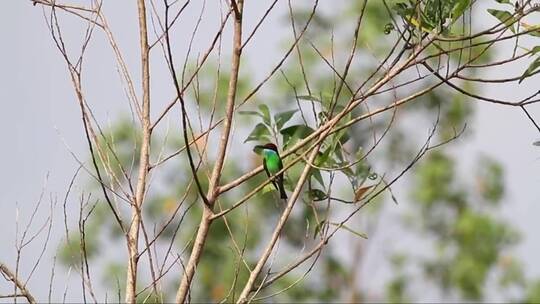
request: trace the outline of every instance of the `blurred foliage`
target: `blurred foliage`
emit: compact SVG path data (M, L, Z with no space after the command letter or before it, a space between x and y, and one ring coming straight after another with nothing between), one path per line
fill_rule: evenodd
M392 270L394 274L393 278L387 283L386 288L387 296L387 300L392 303L399 303L410 302L407 297L407 283L409 279L405 271L405 266L407 262L407 256L402 254L394 254L390 259Z
M540 280L536 280L535 282L531 283L528 289L526 294L525 299L520 300L520 302L527 303L539 303L540 301Z
M435 237L438 250L436 257L421 261L426 275L432 279L439 281L445 292L456 288L465 299L480 300L484 297L484 289L489 273L500 266L498 262L501 253L519 241L519 234L507 223L489 214L489 208L496 208L504 193L502 168L495 161L482 158L479 162L477 178L481 187L469 189L455 179L455 162L445 152L434 152L417 167L415 177L416 181L412 193L413 199L421 203L415 207L422 221L421 231ZM514 268L516 278L520 276L520 268ZM507 277L506 287L509 282Z
M461 161L443 145L423 158L410 175L410 201L399 207L409 209L399 225L399 234L429 240L430 251L420 255L390 245L381 256L390 266L391 277L385 282L384 294L373 295L364 283L352 285L363 266L363 256L351 255L344 243L332 243L323 253L315 267L302 267L281 278L257 295L263 302L319 302L349 300L403 302L415 300L424 290L413 290L430 281L441 299L484 300L490 276L495 273L497 289L518 288L524 294L523 301L533 302L540 300L540 282L528 284L522 265L510 255L511 248L519 241L519 235L511 226L495 215L505 200L504 170L498 162L484 155L478 156L475 168L464 172L458 168ZM467 99L445 88L439 88L400 109L386 138L378 149L366 157L375 139L386 130L390 116L363 121L333 134L323 142L303 194L285 226L280 244L279 267L290 263L303 250L316 243L322 229L333 223L324 217L328 196L343 197L349 204L332 203L332 213L349 212L381 186L384 175L373 168L392 168L391 176L410 163L435 120L439 121L434 141L452 139L474 115L474 108ZM245 131L245 138L236 139L234 153L229 153L222 181L228 181L261 162L260 158L249 148L257 143L274 142L284 150L309 135L333 113L340 111L353 94L345 87L336 93L336 77L312 46L302 39L300 46L305 76L297 56L291 57L282 68L282 76L271 79L271 89L259 93L236 116L236 128ZM267 239L283 207L275 204L277 194L272 187L267 187L247 204L212 224L192 289L191 298L199 302L234 302L250 273L238 253L242 253L248 265L253 265L263 243ZM411 35L417 38L436 29L446 36L458 35L468 26L460 22L471 4L470 0L457 0L398 1L389 1L389 11L381 1L368 1L356 51L361 59L353 61L347 83L360 83L378 68L378 60L364 60L379 54L385 54L399 36L393 24L398 18L410 25ZM160 249L170 246L186 258L190 251L202 210L193 187L188 190L190 172L181 154L159 168L160 174L152 177L156 189L149 192L143 211L147 229L158 229L178 212L156 243ZM362 1L353 1L339 10L316 14L306 36L327 57L348 58L351 36L338 33L349 33L362 8ZM102 169L107 167L118 176L124 175L119 164L128 169L125 173L130 179L137 170L139 127L130 120L122 119L104 132L100 145L106 154L96 156ZM199 105L205 124L213 114L216 119L222 116L229 74L210 62L201 69L196 90L190 90L187 101ZM105 204L99 204L88 221L86 245L90 262L106 256L97 255L103 247L120 240L121 234ZM352 219L349 226L342 226L343 234L364 245L386 227L373 228L385 212L382 196L363 209L365 214ZM177 267L163 278L162 294L156 295L150 287L138 299L149 302L165 302L172 299L179 276ZM152 161L157 161L158 151L167 156L185 144L178 132L166 140L165 135L155 131L152 143ZM102 283L115 293L122 285L125 274L124 265L107 260ZM259 175L221 197L217 209L226 208L264 180L265 176ZM64 264L78 265L80 243L75 236L61 248L60 258ZM491 54L476 46L470 53L450 52L449 61L472 59L476 62L485 62ZM242 66L237 93L241 101L255 85L249 75L249 67ZM297 27L303 26L309 17L310 6L295 7L294 19ZM297 163L286 172L286 188L290 190L304 166ZM450 43L442 43L437 47L431 47L426 51L432 54L455 47ZM345 121L370 111L365 107L358 107ZM128 217L130 207L117 197L121 213ZM385 95L372 97L375 102L388 103L393 97ZM206 188L206 163L200 169L201 180ZM150 283L150 276L141 276L140 289ZM414 88L404 86L399 94L413 93ZM420 80L422 86L432 85L434 80ZM338 58L336 65L340 71L344 65ZM390 192L384 197L398 201ZM196 145L200 150L209 138ZM411 268L418 270L422 275L413 274ZM188 76L194 70L192 66L187 69ZM179 207L180 199L185 195L186 199ZM457 147L462 141L451 143Z

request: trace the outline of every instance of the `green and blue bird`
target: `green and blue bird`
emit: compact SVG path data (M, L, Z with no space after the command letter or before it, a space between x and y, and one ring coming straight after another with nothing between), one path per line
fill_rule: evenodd
M281 170L283 169L283 164L276 145L272 143L268 143L264 145L259 145L254 148L262 149L263 155L263 166L265 170L268 177L275 175ZM287 199L287 195L284 188L283 181L283 173L281 173L272 180L273 184L280 193L281 199Z

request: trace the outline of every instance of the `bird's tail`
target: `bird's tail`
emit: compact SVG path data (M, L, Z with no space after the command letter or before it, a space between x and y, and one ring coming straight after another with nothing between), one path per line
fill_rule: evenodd
M287 199L287 195L284 188L283 183L279 183L279 188L281 199Z

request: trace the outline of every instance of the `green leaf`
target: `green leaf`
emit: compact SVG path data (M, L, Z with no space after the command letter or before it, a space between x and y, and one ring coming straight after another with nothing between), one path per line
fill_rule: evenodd
M354 172L351 168L350 163L346 161L345 161L338 163L338 167L344 167L340 171L344 173L348 178L352 180L356 178L356 176Z
M262 116L259 112L253 111L239 111L238 113L241 115L251 115L258 116L262 117Z
M277 129L280 130L294 115L298 110L290 110L292 111L287 111L279 113L275 115L274 116L274 120L276 123Z
M270 133L267 126L262 123L258 123L244 142L245 143L249 141L269 141Z
M493 9L488 9L487 11L492 15L497 18L500 22L505 24L514 34L515 30L513 25L516 21L516 20L509 11L505 11Z
M280 131L280 132L283 136L283 142L287 145L288 145L290 140L293 139L297 139L304 138L308 136L314 132L315 131L311 128L305 125L294 125L281 130Z
M416 5L409 6L405 3L399 2L394 7L394 9L399 16L405 21L409 24L425 32L429 32L433 29L433 25L425 19L429 15L433 15L429 12L421 12L424 13L420 16L420 20L417 19L417 14L415 10L416 9ZM430 7L434 5L426 4L426 7ZM435 17L434 15L430 17Z
M531 51L531 55L529 56L532 56L539 52L540 52L540 46L535 46Z
M342 228L362 238L367 239L369 239L368 238L367 234L359 232L356 231L350 228L343 224L331 223L330 224L339 228Z
M521 23L524 29L524 31L528 31L527 35L533 36L536 37L540 37L540 26L538 25L533 25L535 26L528 25L524 23Z
M323 221L319 222L315 228L314 234L314 238L316 238L316 237L320 231L321 231L324 226L326 222L326 220L321 220Z
M460 0L455 4L453 9L452 12L452 21L454 22L459 18L462 16L466 9L468 9L470 6L470 0Z
M319 189L311 189L308 193L308 195L311 200L320 201L321 201L327 198L328 197L326 193L323 191Z
M536 71L540 66L540 57L537 57L529 66L527 69L520 78L519 82L517 83L520 83L526 78L530 76L536 72Z
M362 162L356 165L355 173L358 178L364 180L362 179L367 179L370 173L370 167L364 162Z
M413 14L414 12L414 10L412 8L408 7L406 3L399 2L395 4L394 9L398 15L404 18L405 18Z
M511 0L494 0L497 2L503 4L507 4L511 5L513 4L509 1Z
M315 160L315 164L320 167L327 167L329 166L328 163L329 158L332 151L332 147L329 147L322 153L319 152Z
M259 104L259 108L260 112L254 111L240 111L237 113L241 115L252 116L257 116L261 118L266 125L270 126L271 124L270 112L268 106L264 104L260 105Z
M264 118L264 116L260 113L256 111L240 111L237 113L241 115L252 116L258 116L262 118Z
M316 169L312 169L312 175L319 184L324 187L324 181L321 174L320 170Z
M297 96L298 99L302 100L315 101L319 102L323 103L322 102L319 98L307 95L300 95L302 96Z
M333 152L333 156L335 157L336 163L339 166L345 166L348 164L345 159L344 156L342 149L338 146L337 145L337 141L335 145L334 143L332 146Z
M261 112L261 117L263 118L263 122L269 126L271 125L271 120L270 111L267 105L266 104L262 104L258 106Z
M343 145L350 140L350 135L349 137L348 130L346 129L343 130L337 133L337 137L341 145Z

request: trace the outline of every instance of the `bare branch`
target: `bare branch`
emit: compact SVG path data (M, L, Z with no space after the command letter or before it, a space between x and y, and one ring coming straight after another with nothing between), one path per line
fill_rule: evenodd
M176 302L181 303L185 302L188 292L208 234L208 230L212 222L213 211L212 211L215 201L219 195L219 185L220 179L230 135L235 104L241 53L242 53L242 38L243 0L236 1L231 0L231 5L235 13L234 20L233 49L230 77L227 96L226 113L224 125L219 144L216 161L210 178L207 199L204 206L203 212L198 231L193 248L179 287L176 297ZM186 144L189 141L185 140Z
M34 296L30 293L25 284L23 284L7 266L2 262L0 262L0 270L6 279L14 283L14 284L21 294L20 295L24 296L28 301L29 303L34 304L36 303ZM12 297L18 296L17 292Z
M271 238L263 253L259 259L257 264L251 273L249 278L243 289L237 303L244 303L249 301L248 297L257 278L268 259L271 253L290 214L307 178L309 174L311 167L306 164L291 196L288 201L287 205L278 222ZM313 163L320 147L320 144L311 151L308 160ZM328 132L321 134L321 138L324 138Z
M138 9L139 31L140 40L142 89L143 94L142 103L142 134L139 164L139 171L136 192L132 207L132 218L127 238L127 243L129 259L127 270L126 289L126 302L134 304L136 300L137 266L139 258L138 249L139 228L140 228L142 218L141 209L145 198L147 178L149 171L149 161L151 134L150 109L150 83L149 60L149 48L148 39L145 0L138 0Z

